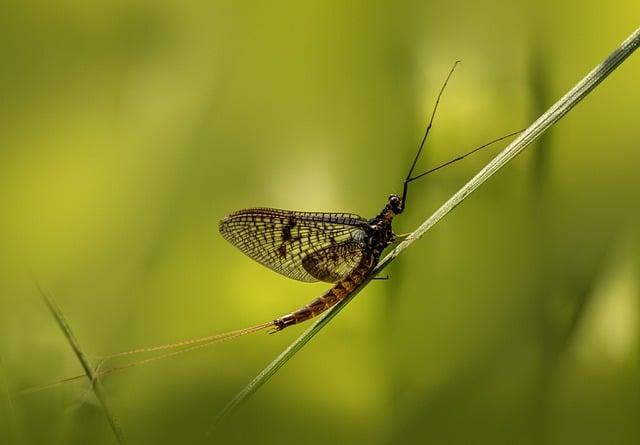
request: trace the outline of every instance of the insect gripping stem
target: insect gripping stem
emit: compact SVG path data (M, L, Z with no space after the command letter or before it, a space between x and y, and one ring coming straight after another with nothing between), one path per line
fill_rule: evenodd
M413 175L434 121L442 95L459 61L455 61L448 73L438 94L425 131L404 182L402 199L394 195L387 207L374 220L365 220L354 214L296 212L262 208L245 209L233 213L220 221L220 232L229 241L250 257L284 275L302 281L315 281L320 280L334 283L333 287L309 304L296 311L272 321L238 330L160 345L134 349L113 354L95 357L100 361L95 373L96 378L129 368L153 362L267 329L276 332L286 327L313 318L346 297L368 277L384 249L394 238L390 226L393 215L403 212L407 196L408 184L426 175L458 161L494 143L519 133L515 132L482 145L441 165L417 175ZM117 358L129 357L136 355L144 358L106 367L107 362ZM75 376L45 386L23 391L23 393L57 385L85 377ZM380 230L384 226L389 238ZM309 248L312 239L314 248Z

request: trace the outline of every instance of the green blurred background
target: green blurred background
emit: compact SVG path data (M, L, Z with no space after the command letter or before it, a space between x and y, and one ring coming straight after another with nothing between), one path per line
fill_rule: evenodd
M447 89L421 168L426 169L491 139L529 124L638 26L638 0L601 1L209 2L94 1L22 2L4 0L0 20L0 443L113 444L116 440L84 381L20 397L10 393L81 372L80 366L37 292L32 275L57 299L86 352L94 355L233 329L273 319L303 305L328 287L290 281L249 260L217 234L217 221L233 210L253 206L375 214L400 186L444 76L454 60L463 60ZM640 165L640 55L634 55L531 149L493 178L388 268L390 280L372 284L219 430L211 432L216 415L241 387L305 329L299 326L273 336L261 334L109 376L103 383L129 443L391 444L396 443L637 443L640 433L640 222L638 169ZM494 148L414 184L407 210L395 224L397 233L411 231L497 152Z

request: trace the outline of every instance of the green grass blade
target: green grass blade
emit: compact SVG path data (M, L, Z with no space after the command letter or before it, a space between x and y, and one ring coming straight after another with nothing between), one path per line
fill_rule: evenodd
M96 396L101 406L111 428L119 443L124 445L125 441L124 434L109 405L102 385L95 371L87 357L82 350L77 340L57 303L38 285L39 292L59 325L82 366Z
M4 438L8 444L17 442L17 425L16 416L7 380L1 358L0 359L0 439L0 443L5 443L2 439ZM3 436L4 433L7 436Z
M392 262L399 254L417 240L472 193L482 184L521 152L583 99L619 65L640 46L640 28L634 31L625 41L534 122L466 184L450 198L432 215L391 252L383 258L373 272L372 276L376 275ZM261 371L255 378L232 399L218 416L217 423L232 414L244 403L308 342L344 308L370 281L370 279L362 283L351 295L340 302L308 329Z

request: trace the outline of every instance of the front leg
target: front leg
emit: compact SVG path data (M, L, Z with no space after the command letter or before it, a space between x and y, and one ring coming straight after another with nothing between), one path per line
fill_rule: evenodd
M395 234L394 233L394 237L393 242L401 242L406 240L411 234L412 233L406 233L402 234L399 235Z

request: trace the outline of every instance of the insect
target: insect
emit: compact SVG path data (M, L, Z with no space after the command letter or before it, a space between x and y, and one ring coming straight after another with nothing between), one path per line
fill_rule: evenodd
M268 208L248 208L231 213L219 222L219 231L223 237L252 259L287 277L305 282L321 281L331 283L332 287L306 305L295 311L265 323L229 332L157 346L123 352L101 357L107 359L125 355L151 352L169 349L180 350L104 370L101 375L120 369L152 361L266 329L273 333L308 320L324 312L342 300L368 279L378 263L382 253L389 245L404 238L393 233L392 225L394 218L405 210L409 185L414 181L466 157L484 148L521 132L517 131L493 140L436 167L419 174L413 174L432 126L441 97L459 61L455 62L446 77L439 91L425 131L404 181L401 195L391 194L380 212L369 220L352 213L322 213L293 211Z
M250 208L234 212L220 221L219 230L223 237L252 259L285 276L304 282L322 281L334 284L326 292L298 310L261 325L256 326L248 330L271 328L275 332L308 320L322 313L344 299L368 278L378 263L385 248L401 238L393 233L392 224L394 218L405 210L408 188L410 183L434 171L459 160L493 143L514 135L518 132L501 137L426 172L414 176L414 171L428 135L442 94L458 62L456 62L449 72L438 94L428 125L404 182L402 195L390 194L382 210L370 220L352 213L319 213L292 211L269 208Z
M136 349L99 357L102 361L96 370L96 375L101 376L123 369L157 360L266 329L273 333L308 320L324 312L345 298L369 278L379 261L382 253L389 245L403 238L394 233L392 227L393 219L405 211L409 185L414 181L466 157L488 146L520 133L522 130L495 139L436 167L419 174L413 174L432 126L441 97L459 61L455 62L446 77L438 93L428 124L404 181L401 195L391 194L381 211L369 220L352 213L318 213L283 210L268 208L250 208L234 212L222 219L219 224L219 230L223 237L252 259L283 275L304 282L321 281L331 283L332 287L300 309L265 323L229 332L156 346ZM134 354L155 352L170 349L175 351L105 369L101 367L105 360ZM62 381L75 380L84 376L76 376Z

